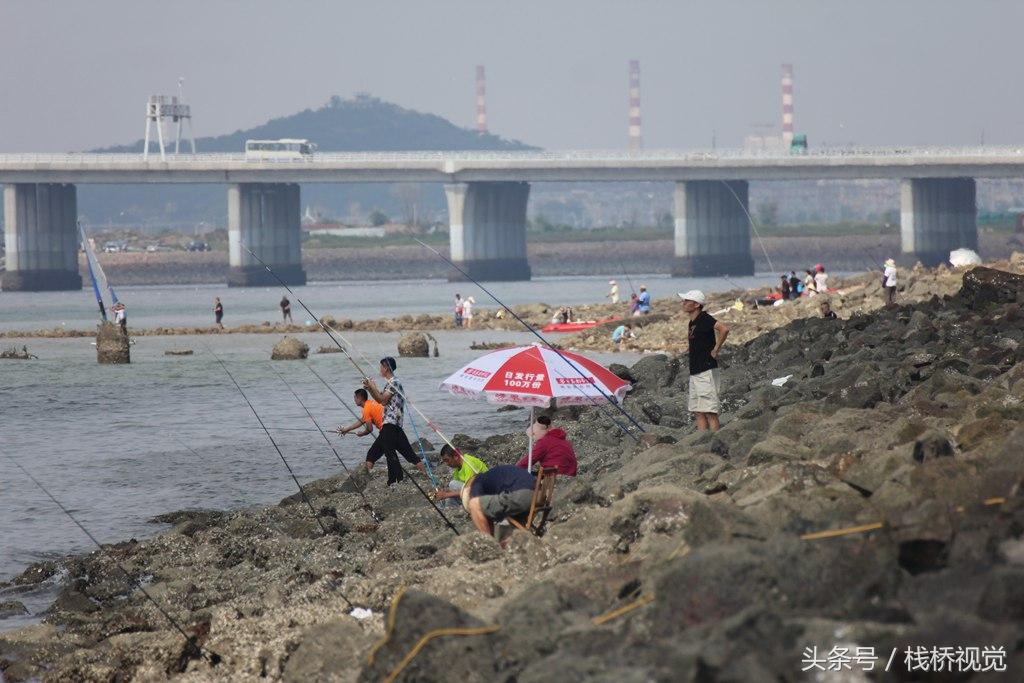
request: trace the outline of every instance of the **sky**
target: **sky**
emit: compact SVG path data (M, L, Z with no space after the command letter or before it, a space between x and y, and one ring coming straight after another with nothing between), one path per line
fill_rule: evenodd
M145 0L0 0L0 152L81 150L141 139L144 129L144 104L150 93L173 93L181 76L197 137L226 133L362 91L413 109L438 114L463 127L474 126L475 65L486 66L490 132L551 149L622 149L628 146L628 59L640 59L644 143L647 149L737 147L758 123L780 126L780 64L794 63L795 128L813 144L934 145L1016 144L1024 142L1024 94L1019 31L1024 22L1024 3L1013 0L805 0L621 0L361 0L177 0L168 3Z

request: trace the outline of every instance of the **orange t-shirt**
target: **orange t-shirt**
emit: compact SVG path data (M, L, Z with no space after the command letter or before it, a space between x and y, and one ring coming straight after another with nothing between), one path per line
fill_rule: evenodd
M382 428L383 420L383 406L372 399L367 399L363 405L363 412L362 419L364 424L368 422L372 423L378 430Z

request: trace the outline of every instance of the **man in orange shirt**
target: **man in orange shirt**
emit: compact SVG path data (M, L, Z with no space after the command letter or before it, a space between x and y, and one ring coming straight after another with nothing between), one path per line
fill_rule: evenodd
M379 403L370 398L366 389L360 388L354 391L354 401L357 406L362 408L362 419L346 427L340 427L335 431L341 436L363 427L362 431L356 433L357 437L371 434L375 426L380 431L383 423L383 406Z

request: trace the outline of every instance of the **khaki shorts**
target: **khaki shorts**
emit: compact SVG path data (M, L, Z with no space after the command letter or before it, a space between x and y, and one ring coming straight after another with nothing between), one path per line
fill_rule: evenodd
M510 516L517 517L528 513L532 502L533 494L533 489L523 489L515 491L502 493L495 495L485 495L479 497L481 509L485 516L494 521L500 521Z
M688 408L690 412L719 414L720 410L719 394L720 390L720 378L718 369L712 369L695 375L691 375L689 379Z

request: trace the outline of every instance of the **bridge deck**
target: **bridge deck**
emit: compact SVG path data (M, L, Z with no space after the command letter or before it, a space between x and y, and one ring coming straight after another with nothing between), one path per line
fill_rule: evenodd
M308 159L284 160L249 159L243 154L208 154L169 156L164 160L153 154L144 160L141 154L0 154L0 183L292 183L534 181L625 181L744 180L949 178L958 177L991 178L1024 177L1024 148L1000 147L962 148L822 149L803 155L739 150L612 152L592 151L532 152L396 152L318 153Z

